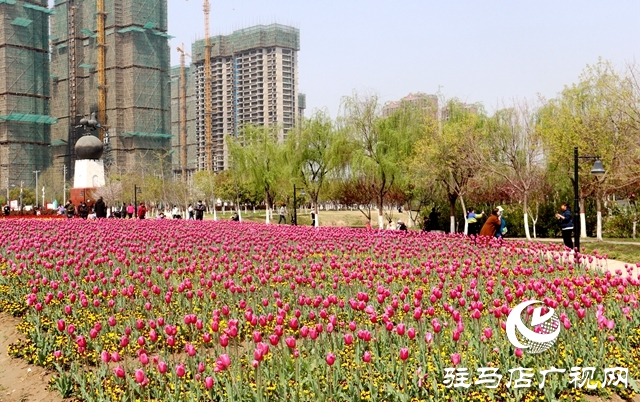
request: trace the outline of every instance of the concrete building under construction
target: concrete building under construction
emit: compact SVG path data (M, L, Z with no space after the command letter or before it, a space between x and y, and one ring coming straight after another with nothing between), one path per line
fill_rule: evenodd
M56 120L50 116L49 61L49 16L51 12L47 7L47 0L0 0L0 187L8 192L13 187L35 187L35 171L42 171L50 165L51 126Z
M197 170L221 171L229 167L227 147L225 141L225 135L235 135L242 129L242 125L248 123L259 125L276 125L281 127L282 138L289 129L295 125L298 114L298 82L297 53L300 49L300 40L299 29L278 24L260 25L235 31L231 35L210 37L210 53L211 88L210 95L211 124L209 132L205 124L207 107L205 103L205 40L199 40L192 45L192 73L194 77L195 99L195 163ZM210 143L211 159L206 156ZM207 166L209 159L212 166Z
M54 165L65 164L73 170L75 142L82 136L84 129L77 127L82 117L97 111L97 121L108 130L98 130L105 142L107 151L104 157L106 168L113 172L122 173L141 168L140 164L154 162L160 158L168 160L171 147L170 120L170 80L169 76L170 56L167 29L167 0L56 0L52 19L51 40L52 115L59 120L51 132Z
M171 67L171 127L172 141L171 146L172 170L175 175L182 175L183 170L187 177L190 177L197 169L195 125L196 118L195 103L195 91L194 76L190 67L186 65L184 73L184 88L182 85L182 80L181 67ZM180 92L184 89L184 98L183 100ZM182 131L184 122L184 134ZM182 161L183 156L185 160Z

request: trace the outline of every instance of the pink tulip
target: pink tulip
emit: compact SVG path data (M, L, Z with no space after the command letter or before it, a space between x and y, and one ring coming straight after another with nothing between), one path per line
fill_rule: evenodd
M329 366L332 366L335 362L336 358L334 354L330 352L329 352L326 357L326 361Z
M124 378L125 376L125 369L120 366L118 366L113 369L113 370L115 374L118 378Z
M461 357L460 354L456 353L455 353L451 355L451 360L453 364L457 366L460 362L461 361Z
M209 376L205 378L205 386L207 389L211 389L213 387L214 383L214 381L212 377Z
M285 339L286 346L287 345L290 349L294 349L296 345L296 339L293 337L290 336Z
M166 363L163 361L159 361L158 364L158 370L161 374L165 374L166 373L168 368Z
M144 382L145 378L145 374L143 370L142 369L138 369L136 370L135 371L135 378L136 382L140 384L140 383Z
M429 344L433 341L433 336L431 332L427 332L425 335L425 342Z
M181 378L185 375L185 366L182 364L178 364L175 368L175 372L178 377Z
M369 351L365 351L363 355L363 361L366 363L370 363L371 361L371 353Z
M493 334L492 331L493 330L489 327L485 327L483 331L484 336L488 339L491 339Z
M521 349L517 348L515 350L515 355L520 358L521 357L523 356L523 351Z
M351 345L353 342L353 338L352 334L348 333L347 332L344 336L344 341L346 345Z
M408 348L404 347L402 349L401 347L399 354L400 358L402 361L406 361L409 355L409 351Z

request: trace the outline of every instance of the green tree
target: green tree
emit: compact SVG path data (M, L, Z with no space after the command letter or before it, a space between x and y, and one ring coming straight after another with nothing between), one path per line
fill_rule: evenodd
M527 239L531 240L529 225L529 202L537 186L544 181L544 164L542 140L537 125L537 111L525 101L515 102L513 106L499 110L486 122L484 140L479 144L471 148L475 156L480 160L482 167L492 174L497 175L504 179L505 183L513 189L516 196L522 203L525 234Z
M423 177L434 179L441 185L447 196L450 212L450 232L454 233L456 229L455 218L456 202L460 199L466 226L466 207L464 201L464 197L471 179L477 175L481 167L478 158L471 157L474 152L473 148L478 147L482 138L483 126L485 119L482 109L477 105L475 111L467 107L457 100L453 99L448 102L444 111L447 116L446 121L440 121L430 116L426 116L425 130L427 134L415 145L415 153L409 162L409 168L412 177L418 178Z
M21 188L18 187L10 189L10 200L20 200L21 192L22 190L22 207L29 205L35 205L35 193L33 189L27 188Z
M242 171L247 178L247 182L252 189L263 193L266 207L266 224L270 223L273 201L275 197L278 182L282 174L286 174L286 151L282 140L281 129L275 126L262 126L246 125L241 131L238 137L227 136L232 164L237 171Z
M286 144L286 150L293 180L301 184L309 196L316 215L315 225L319 227L318 208L318 200L327 178L332 172L344 166L346 159L345 151L347 149L345 136L334 128L334 124L326 111L318 111L308 119L303 119L299 125L288 133Z
M638 180L638 160L637 145L639 140L638 123L634 110L639 100L638 95L633 89L632 77L618 75L610 63L599 61L597 65L587 67L581 75L578 83L566 87L556 99L550 100L541 111L540 127L545 145L545 152L550 163L573 182L574 166L574 147L578 147L580 155L600 156L607 173L600 179L588 173L594 161L580 161L579 178L579 196L581 237L586 237L586 220L584 198L592 196L596 198L597 228L597 237L602 240L602 201L605 196Z
M399 109L388 117L381 116L377 95L361 98L356 93L353 96L344 98L342 106L343 114L340 121L350 144L349 167L349 174L356 179L367 181L374 192L379 216L379 227L383 228L384 205L385 197L392 188L406 173L402 162L412 156L414 142L424 133L423 122L421 118L422 112L418 109L408 105Z

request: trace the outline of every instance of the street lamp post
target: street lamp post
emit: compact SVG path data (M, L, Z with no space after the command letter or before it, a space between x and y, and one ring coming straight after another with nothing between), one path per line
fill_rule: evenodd
M136 216L137 217L138 204L137 203L137 196L138 192L141 192L141 188L136 185L134 185L134 208Z
M20 214L22 214L23 202L23 181L21 181L20 186L20 198L19 196L20 203L19 208Z
M296 185L294 184L293 200L294 204L293 206L294 210L293 220L292 224L297 226L297 206L296 189Z
M574 152L574 240L576 252L580 253L580 228L579 205L579 176L578 172L579 166L579 159L596 159L590 173L598 177L605 173L602 163L599 156L579 156L578 151L578 147L574 147Z
M35 191L36 205L36 209L37 209L39 205L38 192L38 174L41 172L38 170L36 170L32 172L35 173Z

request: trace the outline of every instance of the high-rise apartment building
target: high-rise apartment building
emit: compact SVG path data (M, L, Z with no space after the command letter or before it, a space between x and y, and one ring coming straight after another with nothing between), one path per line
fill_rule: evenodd
M193 61L192 65L195 82L195 152L197 169L219 171L226 169L229 165L225 135L236 135L246 123L261 125L276 125L281 127L281 138L295 124L298 113L298 86L297 53L300 48L299 29L277 24L261 25L236 31L229 35L210 37L211 51L210 67L211 75L211 127L209 133L205 126L206 116L205 93L204 40L197 41L192 46ZM207 145L210 141L212 145L212 166L207 166Z
M0 4L0 187L8 192L13 187L35 187L35 172L45 170L50 165L50 125L56 122L50 115L49 68L49 16L51 12L47 7L47 0L2 0Z
M52 20L51 38L52 114L59 121L51 130L54 164L65 164L72 169L75 158L74 144L83 134L83 128L76 128L82 118L99 109L99 89L106 88L105 116L96 115L98 122L108 127L108 134L104 138L109 150L104 156L106 167L112 171L124 173L161 159L167 160L171 147L170 120L170 80L169 76L170 56L167 29L167 0L56 0ZM104 14L104 43L105 53L104 68L106 85L102 86L100 79L100 35L98 18ZM103 4L104 10L98 10L98 3Z

